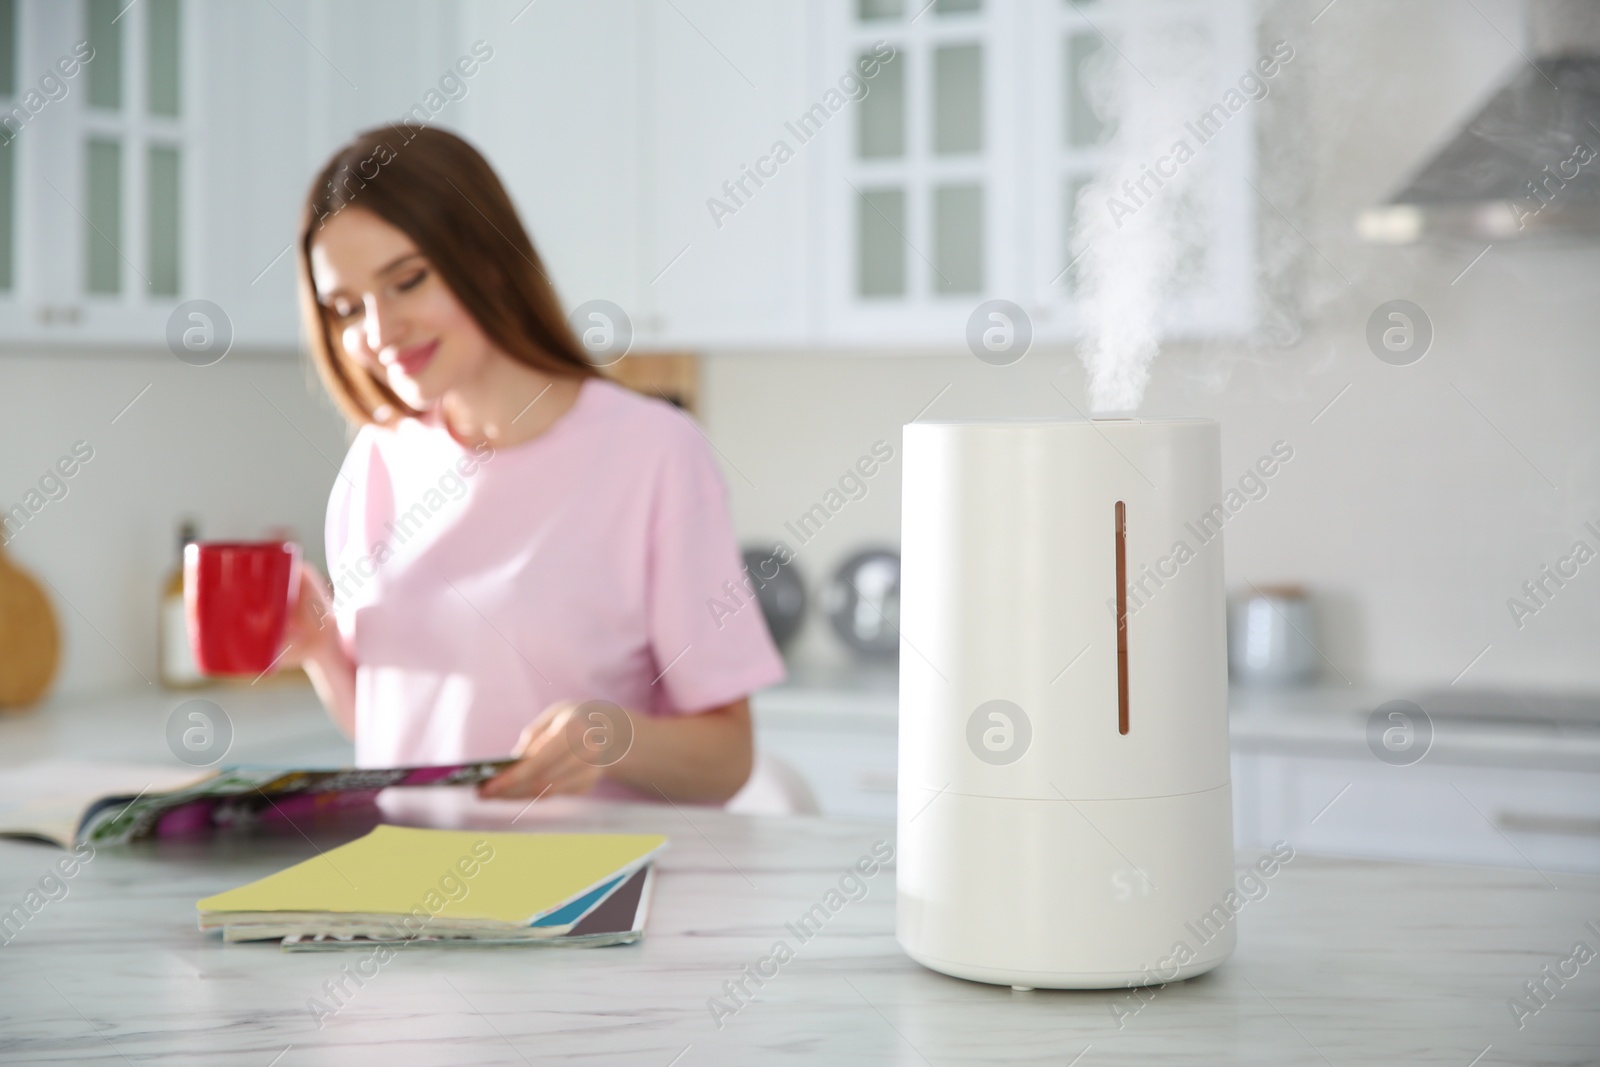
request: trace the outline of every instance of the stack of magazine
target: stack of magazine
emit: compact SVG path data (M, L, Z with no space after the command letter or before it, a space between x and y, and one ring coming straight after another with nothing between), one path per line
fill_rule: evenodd
M665 836L632 834L501 833L426 829L382 825L360 839L243 886L198 901L199 928L221 931L225 942L278 940L286 950L315 950L421 943L440 945L607 945L633 942L641 938L651 892L653 859L667 844Z

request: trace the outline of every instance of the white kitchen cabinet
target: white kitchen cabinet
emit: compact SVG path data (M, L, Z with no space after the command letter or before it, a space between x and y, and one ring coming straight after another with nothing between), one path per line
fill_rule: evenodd
M842 115L845 136L828 140L817 195L817 287L822 308L821 341L842 347L965 346L968 321L981 302L1002 298L1024 308L1036 340L1070 341L1084 332L1072 241L1074 203L1085 182L1109 168L1139 181L1139 167L1107 154L1102 122L1085 87L1085 69L1095 62L1127 65L1130 40L1183 31L1205 62L1204 79L1218 99L1255 60L1251 8L1240 0L1201 5L1162 2L1120 9L1048 0L829 0L817 45L823 69L839 69L883 41L896 55L867 97ZM1180 274L1192 281L1161 296L1157 318L1166 336L1205 336L1248 331L1254 316L1253 132L1248 107L1204 151L1194 170ZM1183 114L1173 113L1165 147L1184 134Z
M760 753L776 757L800 774L813 793L823 814L842 817L892 819L896 809L896 780L898 753L896 674L892 671L855 667L836 671L814 672L795 667L790 683L756 693L752 699L756 747Z
M1476 766L1427 760L1408 766L1390 766L1370 757L1235 751L1233 763L1237 843L1242 847L1267 847L1281 839L1306 852L1387 859L1532 867L1541 870L1600 872L1600 774L1591 771Z
M1036 339L1073 340L1083 333L1079 280L1085 263L1072 241L1078 195L1091 178L1110 169L1115 177L1140 182L1154 165L1192 179L1185 193L1146 183L1156 196L1185 198L1177 263L1160 303L1159 328L1166 337L1236 336L1252 330L1256 315L1255 246L1255 104L1238 93L1237 83L1271 47L1257 45L1252 5L1236 0L1199 5L1159 0L1145 9L1092 9L1054 0L1039 0L1027 7L1025 60L1043 91L1028 95L1019 170L1029 176L1023 198L1021 283L1015 298L1031 315ZM1102 137L1107 127L1096 112L1088 82L1095 64L1110 64L1129 81L1144 77L1122 53L1141 54L1128 40L1153 33L1186 38L1199 66L1190 76L1206 88L1172 111L1144 153L1109 155ZM1202 142L1196 124L1208 107L1239 103L1238 111L1222 108L1225 123ZM1181 140L1193 150L1193 160L1181 166L1165 155ZM1112 214L1110 199L1083 207ZM1138 204L1139 192L1120 194L1122 204ZM1099 240L1117 240L1115 231Z
M1428 738L1414 762L1396 765L1376 757L1372 722L1394 694L1331 685L1307 689L1234 688L1230 696L1237 841L1243 847L1266 847L1280 839L1311 852L1399 860L1490 864L1600 873L1600 726L1580 716L1560 724L1528 717L1516 699L1496 694L1419 695L1426 730L1406 736ZM1450 714L1450 698L1471 708L1478 718Z
M680 0L672 4L614 2L528 5L512 3L462 6L461 36L486 39L498 52L465 107L464 129L492 159L510 188L568 309L593 300L611 301L628 315L638 347L684 347L792 344L807 331L806 238L808 182L803 155L780 166L769 160L776 140L795 141L783 124L802 109L807 14L804 5L755 5L728 0Z
M178 0L156 0L130 12L107 0L77 0L67 3L20 0L4 5L8 76L0 89L8 170L4 258L8 283L0 295L0 341L157 339L185 287L196 238L197 220L184 195L195 179L193 94L190 88L193 27Z
M494 54L429 121L464 132L484 149L510 188L566 306L609 300L630 316L638 348L803 349L965 348L967 322L980 302L1000 298L1022 305L1039 340L1068 341L1082 330L1069 263L1071 194L1108 165L1079 75L1109 39L1139 32L1114 13L1053 0L820 0L812 4L752 4L729 0L543 2L439 0L151 0L127 7L105 0L15 0L18 63L12 103L97 23L118 18L120 108L89 107L88 78L107 75L109 51L30 122L0 165L0 188L10 165L11 279L0 273L0 340L164 346L167 319L180 300L210 299L232 320L236 347L298 347L292 237L311 172L333 147L359 129L406 116L478 41ZM1206 150L1201 195L1211 201L1200 249L1203 284L1172 296L1161 315L1168 334L1217 334L1247 329L1253 317L1253 138L1248 108ZM1207 40L1219 87L1250 68L1256 49L1246 3L1166 5ZM166 24L177 25L176 115L148 107L149 90L174 50L150 47Z
M507 2L461 4L458 37L467 42L482 40L495 51L460 105L460 119L449 122L485 153L506 185L566 308L593 300L608 300L640 319L642 149L642 101L645 91L638 59L640 22L634 0L587 0L583 3Z
M266 270L291 239L299 195L306 183L307 45L286 21L297 5L283 4L287 16L262 3L219 5L177 0L129 5L98 0L25 0L15 5L19 102L71 54L89 57L56 98L30 117L12 146L15 167L11 206L18 220L0 338L8 342L158 348L165 346L169 318L181 302L202 297L220 306L231 323L235 346L291 346L298 335L291 284L293 263Z
M641 70L649 90L642 98L645 192L640 239L641 308L651 341L670 347L792 345L807 335L807 224L809 216L807 157L813 150L792 131L808 105L806 75L808 4L753 4L739 0L675 0L670 4L640 4Z
M181 302L200 298L218 305L232 327L234 348L296 348L300 339L292 241L313 171L336 145L360 129L401 118L460 54L455 5L371 0L242 0L238 2L71 0L20 0L15 5L17 70L10 103L18 103L80 42L92 42L95 53L60 94L27 120L11 149L10 209L15 220L9 291L0 291L0 341L165 348L169 318Z
M838 817L893 819L896 809L897 739L892 725L866 721L822 727L818 724L758 724L757 741L760 752L777 757L800 774L815 795L821 814Z
M203 90L198 100L199 194L195 209L202 232L193 282L186 295L212 300L232 319L238 347L298 348L302 332L295 293L296 253L292 247L304 198L317 170L336 147L361 130L402 119L468 49L458 35L453 7L416 0L344 0L332 4L311 0L254 0L224 4L201 4L188 0L205 47L195 74ZM451 101L435 117L447 125L457 104ZM476 78L463 79L470 96Z
M189 9L198 22L196 38L209 43L197 65L197 76L207 88L198 102L197 143L203 147L192 208L205 239L196 246L196 264L186 287L189 296L215 302L232 321L236 347L297 347L300 336L295 288L296 258L292 247L301 200L311 181L312 160L306 125L319 95L312 65L324 62L298 34L310 26L305 3L284 3L279 12L262 3L191 5Z
M867 349L966 348L968 323L981 302L999 298L1023 306L1038 340L1061 342L1081 337L1085 322L1072 270L1072 203L1088 178L1131 163L1108 156L1083 78L1085 66L1144 38L1165 40L1177 31L1202 61L1196 107L1223 99L1258 60L1251 6L1243 0L1200 5L1165 0L1131 13L1052 0L825 0L809 5L751 5L722 0L686 0L638 8L644 139L640 293L651 338L681 346ZM1247 332L1255 321L1254 112L1245 104L1201 149L1185 194L1185 237L1174 276L1185 280L1160 296L1157 318L1166 336L1214 336ZM1172 140L1185 134L1182 114L1172 114Z
M962 344L967 320L980 301L1018 288L1019 193L1026 183L1016 164L1025 73L1015 62L1023 5L967 0L864 0L824 4L819 69L844 73L874 59L879 63L863 97L845 108L822 144L818 221L821 340L832 345Z

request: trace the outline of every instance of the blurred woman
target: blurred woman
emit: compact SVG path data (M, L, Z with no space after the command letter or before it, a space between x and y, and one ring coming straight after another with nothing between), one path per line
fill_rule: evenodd
M737 592L746 582L730 522L724 484L707 442L689 418L662 400L637 395L597 374L562 313L556 293L506 191L484 158L463 139L442 130L399 125L367 131L336 152L312 184L299 235L299 282L312 355L329 393L358 430L332 491L326 525L329 583L307 568L284 662L302 664L334 721L353 739L362 766L446 763L518 756L517 763L480 788L486 796L521 797L591 792L674 801L724 802L744 784L753 762L748 694L782 679L783 669L758 608Z

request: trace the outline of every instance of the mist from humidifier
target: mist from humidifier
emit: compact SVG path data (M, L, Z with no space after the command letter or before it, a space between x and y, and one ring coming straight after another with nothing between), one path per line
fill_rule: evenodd
M1193 254L1207 228L1195 178L1208 164L1205 147L1185 134L1184 121L1205 108L1210 66L1208 50L1193 27L1142 25L1135 34L1107 29L1115 47L1100 47L1079 73L1086 95L1105 125L1101 167L1077 194L1070 254L1076 259L1074 290L1084 329L1078 352L1087 370L1088 404L1093 413L1134 412L1141 404L1161 339L1160 311L1170 292L1195 270ZM1118 5L1129 17L1137 17L1138 9L1127 3ZM1188 151L1176 150L1180 137L1188 141Z

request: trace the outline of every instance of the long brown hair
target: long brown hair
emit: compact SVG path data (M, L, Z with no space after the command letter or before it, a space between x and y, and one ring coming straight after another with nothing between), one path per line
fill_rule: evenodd
M503 185L484 157L463 138L442 130L401 122L365 131L334 153L314 181L306 199L299 230L299 293L312 356L326 387L347 417L357 424L393 422L422 414L402 401L383 380L346 355L330 333L327 309L319 303L310 267L310 246L319 229L342 209L365 209L408 235L494 346L518 361L548 374L580 378L597 373L564 316L554 289Z

